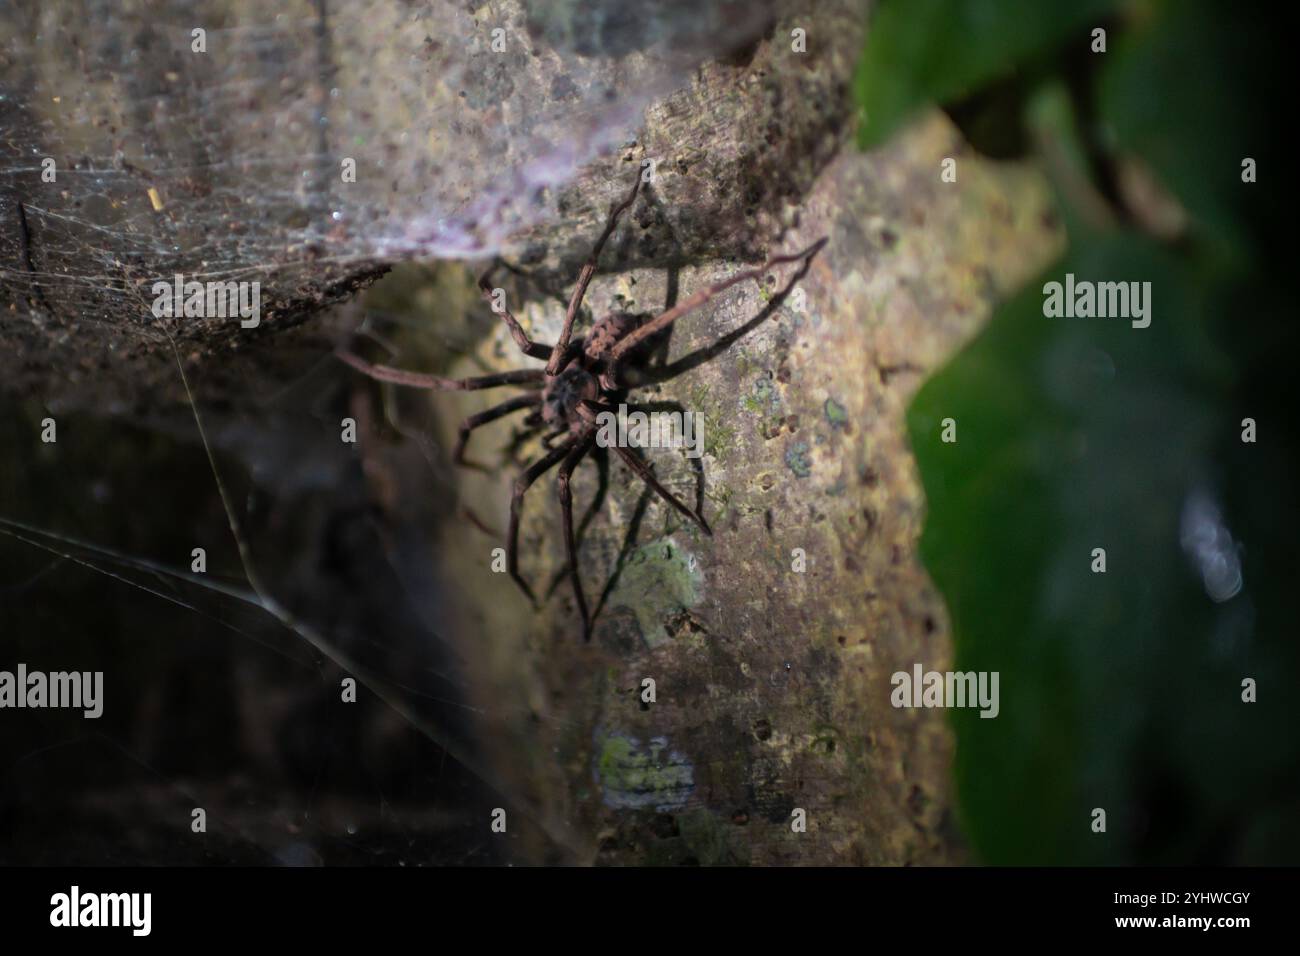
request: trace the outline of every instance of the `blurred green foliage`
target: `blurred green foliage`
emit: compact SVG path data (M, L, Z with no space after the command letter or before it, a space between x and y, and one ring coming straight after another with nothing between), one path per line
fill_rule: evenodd
M1080 0L1059 4L1046 0L909 0L882 3L870 24L864 53L855 76L855 93L865 115L859 130L859 145L868 147L880 144L917 111L930 103L952 101L991 81L1002 78L1062 44L1083 25L1096 23L1114 4L1113 0Z
M997 863L1297 863L1300 857L1300 698L1293 693L1300 665L1294 626L1296 507L1290 481L1298 443L1289 390L1297 341L1290 281L1290 188L1267 95L1280 84L1285 28L1239 7L1213 3L886 2L872 21L856 88L863 114L862 145L879 143L920 108L983 96L1013 111L1036 160L1052 175L1071 243L1064 259L999 308L986 330L920 390L909 411L909 427L929 503L922 555L951 608L958 669L1001 672L1001 714L986 721L974 710L954 710L957 785L964 828L981 860ZM1082 280L1151 282L1152 325L1135 329L1127 319L1046 317L1043 285L1069 273ZM1212 600L1185 534L1216 522L1233 537L1244 586L1228 600ZM1242 679L1257 680L1259 703L1242 703ZM1107 28L1107 52L1092 53L1092 29ZM1243 158L1258 162L1259 183L1242 182ZM1246 416L1257 420L1258 442L1241 441ZM1093 808L1107 810L1107 832L1093 833ZM957 442L940 440L945 417L957 422ZM1106 550L1106 573L1093 573L1093 548Z

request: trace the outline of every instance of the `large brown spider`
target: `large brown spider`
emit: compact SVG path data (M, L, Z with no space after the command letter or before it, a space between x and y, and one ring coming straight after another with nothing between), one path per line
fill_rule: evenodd
M654 318L617 312L596 320L588 336L570 342L573 325L603 248L616 227L619 217L635 202L643 178L639 172L630 193L621 203L611 205L607 224L578 277L558 340L552 347L531 340L508 309L499 311L519 349L529 357L548 360L545 368L521 369L463 379L451 379L373 364L342 348L335 352L343 361L375 380L424 389L472 390L511 385L532 386L529 391L471 416L461 424L453 458L457 465L469 466L464 454L471 431L517 410L534 409L524 421L531 431L544 430L545 455L532 463L515 480L511 501L507 553L507 572L534 605L537 599L518 571L518 535L522 497L537 478L559 463L557 486L563 517L568 570L583 623L584 639L591 640L591 621L578 572L569 481L579 462L590 452L596 440L598 412L615 408L626 396L625 374L643 358L649 340L726 289L748 279L759 281L772 266L799 261L807 263L826 242L825 237L798 254L773 257L756 269L746 270L697 292ZM651 466L627 448L615 445L616 454L657 494L711 536L711 530L700 512L687 506L655 478ZM489 279L494 265L479 278L480 290L492 302ZM564 439L552 448L553 440Z

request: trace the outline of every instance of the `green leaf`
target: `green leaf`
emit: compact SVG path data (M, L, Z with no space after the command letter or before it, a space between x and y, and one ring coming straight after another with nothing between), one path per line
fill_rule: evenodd
M1036 0L884 0L869 25L866 45L853 82L862 117L858 143L865 148L881 143L920 108L934 102L942 103L966 94L992 79L1007 76L1031 59L1049 53L1084 26L1099 23L1114 5L1113 0L1079 0L1065 5Z
M1261 547L1277 512L1243 521L1224 449L1241 448L1226 358L1207 334L1223 303L1205 278L1172 252L1132 235L1117 234L1076 247L1064 262L1001 309L985 332L917 394L908 422L929 505L921 555L949 603L956 640L956 669L1000 672L1000 715L984 720L972 709L952 712L958 740L956 776L966 831L982 858L995 864L1224 862L1224 854L1247 855L1246 863L1277 859L1280 845L1251 835L1249 822L1266 819L1273 839L1298 831L1272 808L1270 792L1300 757L1294 732L1300 710L1284 692L1252 705L1240 701L1241 677L1268 674L1282 686L1297 657L1267 593L1274 568L1245 563L1244 589L1228 601L1213 601L1182 535L1216 508L1234 541ZM1063 281L1067 272L1079 279L1151 281L1152 323L1142 330L1118 318L1044 317L1044 281ZM1107 833L1091 832L1093 808L1107 810ZM941 442L941 421L957 420L957 442ZM1106 549L1106 573L1092 571L1094 547Z
M1152 167L1165 187L1177 195L1201 226L1200 238L1213 246L1217 253L1238 265L1261 250L1253 246L1247 220L1262 221L1278 212L1267 187L1242 182L1242 160L1252 156L1262 167L1261 174L1274 181L1289 174L1284 157L1268 155L1268 126L1277 119L1256 105L1272 84L1270 57L1258 53L1259 23L1225 3L1186 0L1156 4L1154 14L1136 22L1131 30L1118 38L1098 85L1098 99L1105 122L1104 132L1114 150L1138 154Z

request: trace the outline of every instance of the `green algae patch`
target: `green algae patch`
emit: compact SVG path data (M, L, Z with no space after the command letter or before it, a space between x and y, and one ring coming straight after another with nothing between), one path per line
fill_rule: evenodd
M612 733L600 744L594 767L594 776L606 806L617 809L653 809L664 813L684 806L694 790L694 765L685 755L671 747L666 736L653 737L643 746L638 738Z
M828 397L824 405L825 418L832 428L844 429L848 425L849 419L846 408L833 398Z
M809 446L806 442L800 441L792 444L787 450L784 457L785 464L796 477L805 478L810 477L812 466Z
M618 585L611 600L611 607L627 607L635 616L642 640L652 649L671 639L664 624L701 601L703 590L703 572L694 555L680 546L672 536L656 540L634 551L623 568Z

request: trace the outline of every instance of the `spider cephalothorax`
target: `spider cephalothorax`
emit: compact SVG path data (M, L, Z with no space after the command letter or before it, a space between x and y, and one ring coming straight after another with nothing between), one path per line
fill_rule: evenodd
M578 434L586 425L579 411L583 402L595 402L601 395L598 379L581 365L575 363L566 367L557 375L547 379L541 396L541 417L545 425L553 431L571 431Z
M344 361L376 380L427 389L470 390L512 385L527 387L528 391L468 418L461 424L453 459L464 466L466 444L473 429L518 410L531 409L525 424L543 432L544 455L529 464L513 485L507 547L507 572L532 601L534 595L518 570L518 533L522 497L539 476L558 464L557 489L562 511L568 568L586 639L590 639L590 617L578 572L569 483L574 469L596 444L598 415L617 406L626 398L625 373L639 364L655 336L726 289L747 279L758 281L775 265L803 261L804 267L827 240L823 239L797 254L773 257L757 269L746 270L697 292L655 317L642 317L616 311L598 320L585 337L572 341L573 324L603 248L623 212L635 202L642 181L639 173L627 198L611 208L607 225L580 273L557 341L552 347L532 341L508 309L498 309L517 346L529 357L548 360L545 368L522 369L464 379L450 379L373 364L342 348L337 352ZM686 505L658 481L649 464L632 449L615 444L613 449L634 473L670 505L711 535L709 526L699 511ZM493 302L489 270L478 281L485 296Z
M595 405L617 404L617 399L623 397L625 391L612 381L602 381L611 352L618 342L641 325L641 317L626 313L611 313L595 322L590 332L581 340L574 343L569 351L577 353L556 375L546 377L542 392L540 415L548 430L554 433L562 430L580 434L587 426L591 416L584 413L584 403Z

